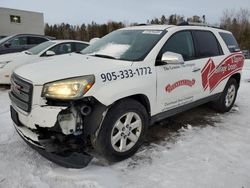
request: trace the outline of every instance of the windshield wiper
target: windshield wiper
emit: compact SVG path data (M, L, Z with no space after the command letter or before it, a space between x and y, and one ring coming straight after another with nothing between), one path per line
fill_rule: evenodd
M103 58L116 59L115 57L107 55L101 54L93 54L92 56L100 57Z

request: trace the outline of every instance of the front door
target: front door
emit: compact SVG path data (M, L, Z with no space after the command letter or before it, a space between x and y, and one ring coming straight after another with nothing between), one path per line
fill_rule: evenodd
M169 64L161 65L161 63L156 65L157 79L157 101L158 113L163 112L178 107L185 105L192 102L196 100L196 95L200 88L196 86L200 81L200 67L196 66L198 60L194 60L195 54L193 39L191 31L182 31L174 34L170 37L161 50L157 58L158 60L161 59L162 54L168 51L171 52L177 53L182 55L184 60L184 64Z

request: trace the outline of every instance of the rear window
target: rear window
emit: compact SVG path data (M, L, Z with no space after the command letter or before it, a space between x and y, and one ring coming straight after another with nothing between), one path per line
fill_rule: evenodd
M220 46L216 38L212 32L208 31L194 31L193 33L195 37L195 42L197 50L197 54L198 58L204 58L209 57L218 56L223 54Z
M219 33L222 38L226 44L230 52L236 52L240 51L239 45L238 44L236 40L232 34L228 33L225 33L221 32Z
M78 52L82 51L82 50L88 46L87 44L79 43L74 43L75 45L75 51Z

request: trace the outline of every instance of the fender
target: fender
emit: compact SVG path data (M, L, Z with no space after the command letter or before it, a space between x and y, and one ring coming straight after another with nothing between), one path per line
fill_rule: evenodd
M103 83L102 80L97 79L95 85L94 83L94 88L91 88L91 91L87 93L87 96L91 97L92 96L93 97L101 103L106 106L110 106L111 105L117 101L128 97L138 95L142 95L146 96L150 104L150 109L148 109L152 114L156 113L156 107L154 106L156 99L156 83L155 85L156 80L156 76L155 67L151 67L152 73L152 74L138 76L136 77L119 80L112 81ZM130 69L136 69L137 65L136 67ZM98 79L98 75L94 75L97 77Z

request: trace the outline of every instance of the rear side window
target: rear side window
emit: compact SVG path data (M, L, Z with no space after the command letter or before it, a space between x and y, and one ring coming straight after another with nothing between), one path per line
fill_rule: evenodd
M221 32L219 33L222 38L226 44L230 52L235 52L240 51L239 45L238 44L236 40L232 34L228 33L225 33Z
M48 40L47 39L39 37L28 37L28 44L32 45L35 44L33 45L38 44L39 44L44 42Z
M168 52L166 51L177 53L182 55L184 60L186 61L189 60L194 59L195 52L194 50L194 46L191 32L189 31L183 31L176 33L169 38L169 39L163 47L160 53L160 58L159 55L157 59L160 59L163 53Z
M78 52L82 51L82 50L88 46L87 44L79 43L74 43L75 47L75 51Z
M223 55L221 48L216 38L212 32L206 31L193 31L193 32L195 38L195 42L197 54L197 58L203 58L216 56Z

